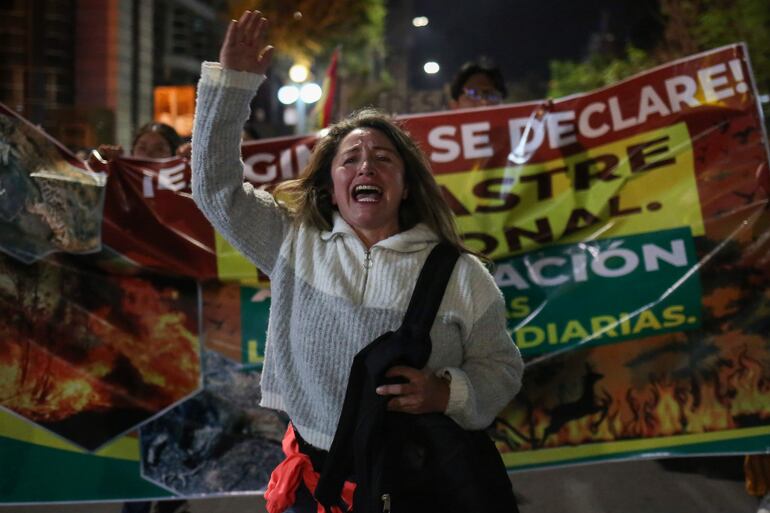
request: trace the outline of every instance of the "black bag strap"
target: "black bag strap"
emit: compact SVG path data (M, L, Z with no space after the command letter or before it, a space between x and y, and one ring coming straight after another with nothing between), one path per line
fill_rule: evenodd
M367 345L355 356L346 390L346 394L336 432L315 492L315 498L328 509L338 502L345 479L353 469L354 453L353 446L357 427L362 428L361 424L368 426L367 422L359 420L359 409L368 377L366 362L369 356L383 347L382 337L378 337L374 342ZM443 298L445 290L460 254L457 248L445 241L435 246L429 255L419 275L400 329L402 340L419 341L414 346L421 349L424 356L421 367L426 363L430 353L430 347L426 352L424 345L429 344L429 333Z
M448 283L460 253L456 247L446 242L442 242L435 246L427 258L415 285L407 310L399 330L406 331L405 335L417 342L427 341L429 333L439 309Z

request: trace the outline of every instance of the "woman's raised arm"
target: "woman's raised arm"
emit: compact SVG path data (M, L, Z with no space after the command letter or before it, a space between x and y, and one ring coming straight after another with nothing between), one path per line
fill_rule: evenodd
M242 128L249 114L249 104L263 80L274 48L265 44L266 21L258 11L246 11L238 21L231 22L220 51L220 63L204 62L198 88L192 146L192 185L193 199L209 221L222 236L264 272L270 275L289 223L287 214L267 192L257 190L243 180L243 163L241 159L241 138Z
M263 75L269 67L274 49L271 45L265 45L268 21L257 11L245 11L238 21L232 20L229 25L222 45L220 50L219 59L223 68L249 72Z

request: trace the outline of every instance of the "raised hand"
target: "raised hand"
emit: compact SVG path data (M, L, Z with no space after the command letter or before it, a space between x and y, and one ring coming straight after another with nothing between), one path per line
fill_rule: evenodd
M219 60L224 68L255 73L264 74L270 64L274 47L265 44L267 28L267 19L263 17L259 11L245 11L238 21L232 20L229 25L220 50Z

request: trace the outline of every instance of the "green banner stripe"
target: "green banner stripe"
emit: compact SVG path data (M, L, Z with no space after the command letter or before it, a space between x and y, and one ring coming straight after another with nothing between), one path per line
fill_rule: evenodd
M0 502L9 503L59 502L78 501L115 500L143 498L163 498L171 496L169 492L141 478L139 463L123 460L103 458L30 444L2 437L0 441L0 493Z

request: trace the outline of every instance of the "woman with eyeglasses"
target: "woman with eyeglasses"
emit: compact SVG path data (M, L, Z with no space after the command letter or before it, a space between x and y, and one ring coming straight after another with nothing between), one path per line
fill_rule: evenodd
M485 106L492 106L501 104L507 93L502 73L498 67L476 62L469 62L464 64L455 76L450 86L451 97L449 104L450 109L461 109Z

